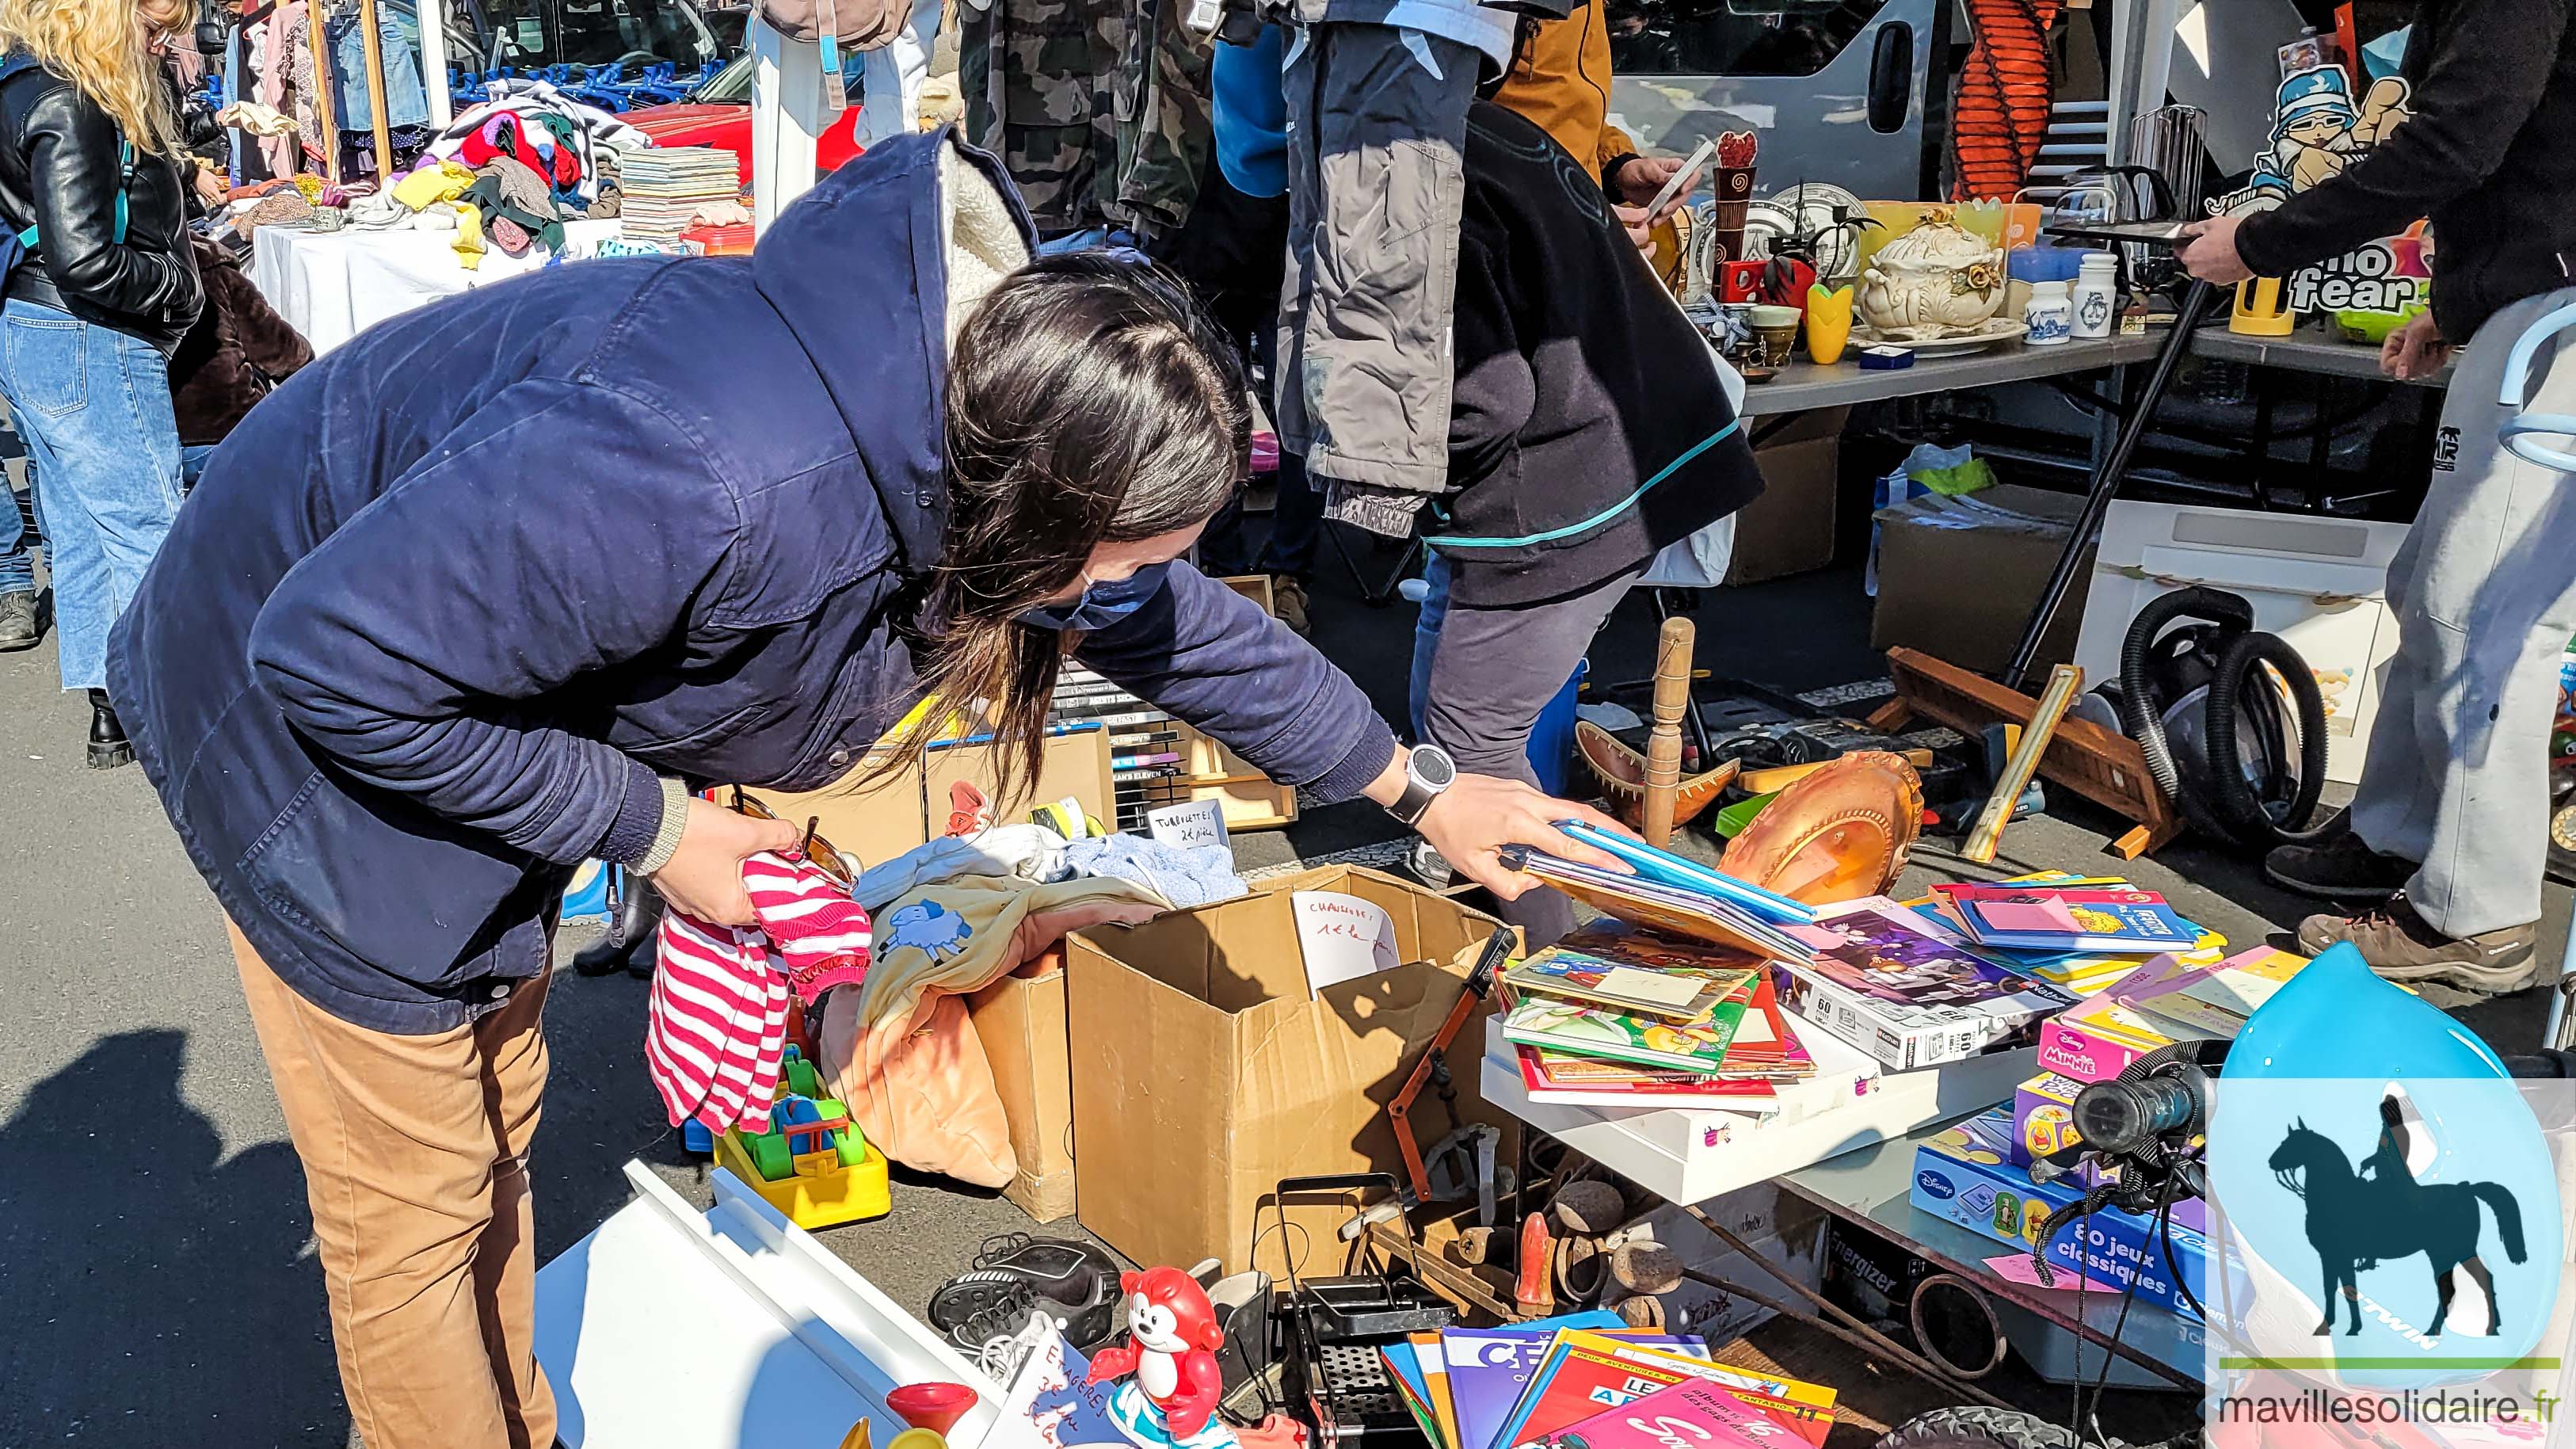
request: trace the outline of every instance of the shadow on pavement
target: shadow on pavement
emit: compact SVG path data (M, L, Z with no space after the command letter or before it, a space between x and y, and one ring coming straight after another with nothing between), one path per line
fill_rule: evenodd
M31 1090L0 1131L0 1297L10 1320L0 1342L0 1443L345 1445L350 1422L338 1386L299 1166L288 1143L268 1141L228 1157L216 1129L178 1091L187 1035L169 1029L111 1035Z

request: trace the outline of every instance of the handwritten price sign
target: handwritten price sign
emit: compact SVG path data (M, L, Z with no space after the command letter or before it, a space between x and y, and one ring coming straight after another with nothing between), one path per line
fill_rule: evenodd
M1312 994L1332 985L1397 967L1402 961L1393 920L1387 912L1369 901L1340 892L1292 892L1292 907L1302 959Z

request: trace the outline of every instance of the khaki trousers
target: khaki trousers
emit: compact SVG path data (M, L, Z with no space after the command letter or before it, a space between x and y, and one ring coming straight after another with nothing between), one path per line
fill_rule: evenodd
M540 1027L546 977L522 985L505 1005L465 1027L423 1037L387 1034L352 1026L308 1003L275 975L236 929L230 938L250 1011L305 1177L341 1376L352 1416L369 1449L549 1449L555 1439L556 1405L533 1355L533 1235L525 1156L536 1125L549 1062Z

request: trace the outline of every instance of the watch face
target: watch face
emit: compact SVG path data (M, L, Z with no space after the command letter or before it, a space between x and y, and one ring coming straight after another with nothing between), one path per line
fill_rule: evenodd
M1411 753L1408 772L1425 785L1434 789L1444 789L1454 783L1456 768L1453 761L1444 752L1432 747L1418 747Z

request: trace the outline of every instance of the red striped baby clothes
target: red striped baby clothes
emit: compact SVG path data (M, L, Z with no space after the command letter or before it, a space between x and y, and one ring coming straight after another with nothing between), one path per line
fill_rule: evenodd
M744 862L744 882L760 927L717 927L675 911L666 912L657 937L658 965L650 1002L645 1048L648 1068L674 1125L693 1118L715 1132L739 1125L755 1131L764 1129L779 1086L789 991L813 1001L829 986L860 981L868 963L870 920L834 879L801 859L765 853Z
M817 1003L825 990L837 985L855 985L864 978L870 959L872 924L868 912L850 898L849 887L803 858L762 853L745 861L743 880L756 915L786 967L790 986L809 1008Z
M755 1131L765 1127L779 1079L789 993L784 970L759 930L710 926L673 910L664 915L657 936L658 967L651 992L645 1047L648 1068L674 1125L693 1118L716 1133L740 1125Z

